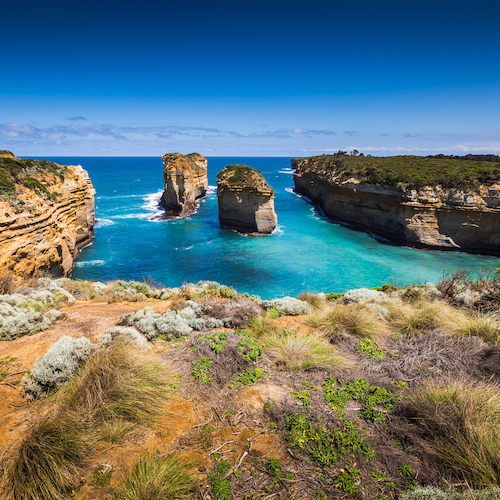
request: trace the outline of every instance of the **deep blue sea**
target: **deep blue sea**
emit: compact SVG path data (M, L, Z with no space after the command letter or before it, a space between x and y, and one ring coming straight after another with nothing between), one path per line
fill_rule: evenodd
M197 212L185 218L173 220L158 220L161 210L157 204L163 189L162 158L142 157L60 157L46 158L61 164L80 164L88 171L96 191L96 223L94 243L83 250L75 263L74 278L108 281L113 279L138 280L151 276L154 280L167 286L179 286L184 283L211 280L233 286L239 291L259 295L266 299L288 295L295 296L303 291L318 292L340 292L357 287L371 287L395 281L401 285L416 282L437 281L445 270L465 266L476 272L481 268L500 267L500 258L448 252L428 251L399 247L347 226L330 222L306 200L294 194L290 158L208 158L209 193L201 200ZM234 163L246 164L260 170L276 191L275 208L278 218L278 226L272 236L253 238L219 228L215 174L225 166Z

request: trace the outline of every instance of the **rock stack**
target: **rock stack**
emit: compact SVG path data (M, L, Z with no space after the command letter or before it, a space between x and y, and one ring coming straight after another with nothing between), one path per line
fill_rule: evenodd
M161 199L160 204L166 211L168 216L185 216L195 211L196 207L195 200L203 196L206 192L208 188L207 169L207 159L203 156L197 153L193 153L185 156L179 153L167 153L162 157L165 188Z
M236 230L240 232L256 235L270 234L277 225L277 218L274 208L274 190L267 182L261 172L245 165L229 165L217 174L217 192L219 208L219 220L222 227Z

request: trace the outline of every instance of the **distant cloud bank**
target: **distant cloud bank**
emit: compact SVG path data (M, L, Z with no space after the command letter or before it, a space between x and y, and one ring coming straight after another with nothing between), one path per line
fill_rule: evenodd
M8 122L0 123L0 149L9 149L21 156L98 156L102 155L131 156L135 155L154 156L166 151L206 152L213 156L291 156L329 153L341 150L351 151L355 149L365 154L384 155L407 154L465 154L470 152L496 153L500 152L500 134L471 135L418 133L403 131L398 133L390 132L363 133L353 130L346 130L340 133L327 129L311 129L299 126L273 129L268 127L263 131L241 131L206 127L171 125L143 126L126 126L91 122L84 116L72 116L67 118L72 124L38 125Z

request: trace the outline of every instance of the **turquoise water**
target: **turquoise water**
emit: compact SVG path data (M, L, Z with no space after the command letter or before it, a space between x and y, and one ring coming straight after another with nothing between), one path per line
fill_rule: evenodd
M358 287L371 287L394 281L404 284L438 280L444 269L469 266L474 271L488 267L500 267L500 258L457 253L417 250L393 245L347 226L329 222L304 199L293 193L293 178L289 158L208 158L209 194L203 198L196 213L183 219L159 220L155 217L162 213L157 204L163 185L162 163L160 158L59 158L49 158L61 164L80 164L88 171L96 191L96 215L95 242L83 250L75 264L74 278L101 280L122 279L140 279L150 276L167 286L178 286L186 282L213 280L235 287L238 291L258 294L265 298L295 295L303 291L318 292L339 292ZM243 163L260 170L276 191L275 207L278 218L278 227L270 237L252 238L219 228L215 176L225 165Z

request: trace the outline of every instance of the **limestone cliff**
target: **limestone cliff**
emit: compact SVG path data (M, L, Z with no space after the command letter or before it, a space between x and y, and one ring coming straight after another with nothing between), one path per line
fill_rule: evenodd
M260 171L244 165L229 165L217 174L217 192L219 208L219 219L221 226L249 234L270 234L277 225L277 218L274 208L274 190L267 182Z
M95 220L94 209L94 189L87 173L81 166L61 166L51 162L19 159L2 151L0 155L0 267L25 277L44 271L59 276L66 276L71 274L74 258L83 247L92 241Z
M208 188L207 169L207 159L203 156L197 153L193 153L185 156L179 153L168 153L163 156L163 168L165 189L159 204L167 211L167 215L176 216L184 216L195 211L196 207L195 200L203 196L206 192Z
M381 169L348 168L348 162L343 164L334 158L314 157L296 161L295 192L305 195L322 208L326 215L335 220L349 223L359 228L367 230L400 244L423 248L457 250L489 254L500 254L500 185L499 164L490 167L484 163L478 171L489 182L479 183L472 189L449 186L472 185L469 166L461 164L446 164L447 171L439 173L439 163L430 162L428 167L433 169L429 175L440 175L443 180L442 184L425 185L417 188L411 186L413 174L421 184L427 178L417 169L412 170L412 165L409 159L406 171L407 181L397 183ZM373 183L373 179L380 179L385 175L391 185ZM374 163L376 159L369 158L370 164ZM454 183L452 175L457 175Z

